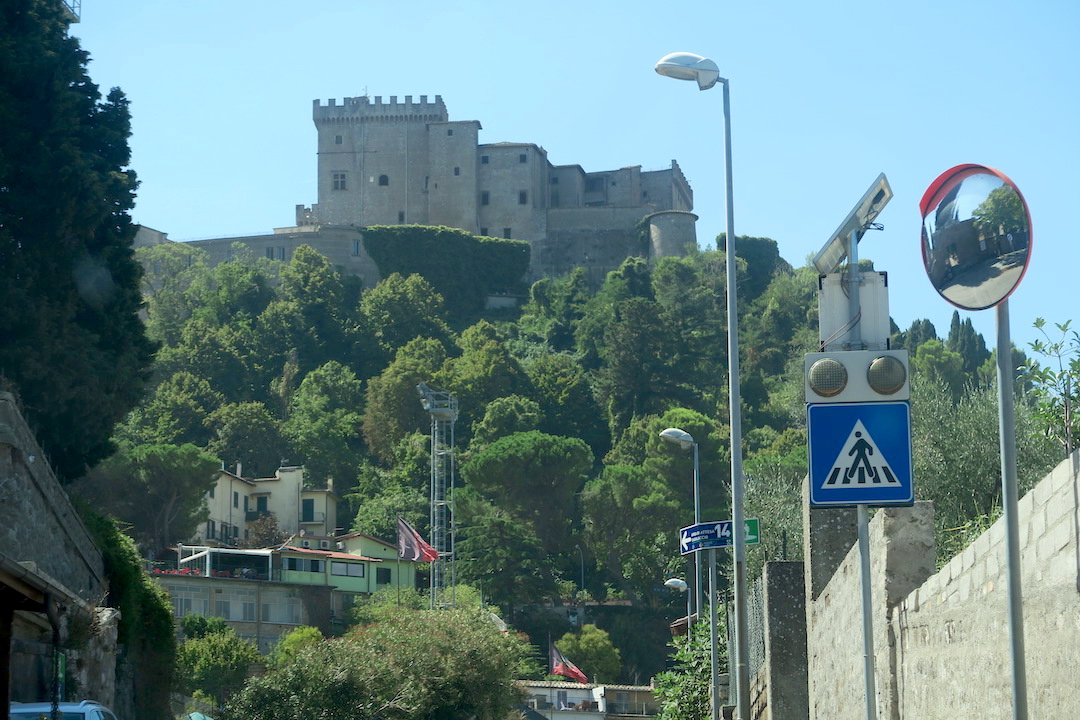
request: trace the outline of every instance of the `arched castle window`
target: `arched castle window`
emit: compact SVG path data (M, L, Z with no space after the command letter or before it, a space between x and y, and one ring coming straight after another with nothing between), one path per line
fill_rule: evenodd
M389 186L389 177L386 175L380 175L378 182L379 186Z

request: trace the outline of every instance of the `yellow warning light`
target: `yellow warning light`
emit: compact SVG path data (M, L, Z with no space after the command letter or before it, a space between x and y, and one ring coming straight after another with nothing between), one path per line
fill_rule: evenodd
M834 358L824 358L814 362L810 367L808 373L808 383L813 392L823 397L832 397L842 392L847 385L848 377L847 371L843 364Z
M903 363L895 357L889 356L881 356L874 359L869 365L867 371L867 381L870 387L876 392L883 395L892 395L904 387L906 380L906 369Z

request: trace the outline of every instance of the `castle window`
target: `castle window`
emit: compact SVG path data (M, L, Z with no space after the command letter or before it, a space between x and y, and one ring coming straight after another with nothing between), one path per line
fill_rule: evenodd
M460 167L454 167L453 175L458 176L460 175Z
M519 204L523 205L527 204L528 200L527 195L527 191L523 190L519 191L518 200Z
M352 246L352 256L359 256L361 253L361 240L354 240Z
M389 177L386 175L379 175L378 186L389 186Z
M483 164L489 164L489 156L487 155L482 155L480 159L482 165Z
M519 154L519 163L526 163L527 161L527 154L521 153L523 154Z
M453 134L453 130L452 128L447 130L447 136L452 136Z
M335 138L335 144L340 146L343 142L343 136L341 135L336 135Z
M488 234L488 228L486 227L481 227L480 230L480 235L483 236L487 236Z
M481 191L481 205L489 205L490 201L490 196L489 191Z
M508 239L511 238L512 234L512 228L508 227L504 227L506 228L503 228L503 237Z
M345 172L336 172L332 174L332 189L336 191L339 190L347 190L347 177Z
M267 247L265 250L266 257L271 260L274 259L274 248L272 247Z
M405 215L404 211L399 211L398 216L398 222L400 223L404 223L405 219Z
M558 177L556 176L552 176L550 180L550 184L558 184Z

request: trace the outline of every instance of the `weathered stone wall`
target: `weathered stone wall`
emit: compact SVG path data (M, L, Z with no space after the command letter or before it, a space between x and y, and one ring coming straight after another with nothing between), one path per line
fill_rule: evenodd
M79 699L92 698L118 709L130 695L131 687L117 688L116 663L116 627L119 611L96 607L107 591L102 557L48 465L41 450L19 412L11 394L0 392L0 556L5 564L5 578L14 576L18 591L5 593L4 598L13 598L31 588L46 595L56 605L53 620L58 628L60 642L68 661L69 694L77 693ZM38 701L49 698L54 634L52 622L44 611L23 610L15 613L12 624L11 665L11 699L18 701Z
M35 568L58 582L87 603L94 604L104 596L106 589L102 557L47 463L43 453L21 416L10 393L0 392L0 551L8 558L20 563L32 563Z
M871 578L878 717L884 720L939 718L962 720L1006 715L1012 702L1003 519L942 569L934 574L933 513L929 503L917 503L913 508L878 510L870 524ZM1080 704L1080 689L1074 679L1080 656L1080 568L1080 487L1075 456L1058 467L1019 502L1019 515L1029 714L1032 718L1073 717ZM855 719L865 717L860 573L857 547L852 546L824 586L821 581L837 543L833 535L851 538L848 521L834 531L807 535L807 647L810 718ZM817 510L806 515L842 512Z

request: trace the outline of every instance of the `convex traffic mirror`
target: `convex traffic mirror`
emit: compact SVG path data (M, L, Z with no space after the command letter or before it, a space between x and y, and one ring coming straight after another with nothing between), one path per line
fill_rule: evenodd
M983 310L997 305L1010 295L1020 282L1029 262L1031 243L1031 224L1027 205L1014 183L1002 173L981 165L968 164L955 167L942 174L928 188L920 204L922 219L922 254L927 275L938 293L951 304L966 310Z

